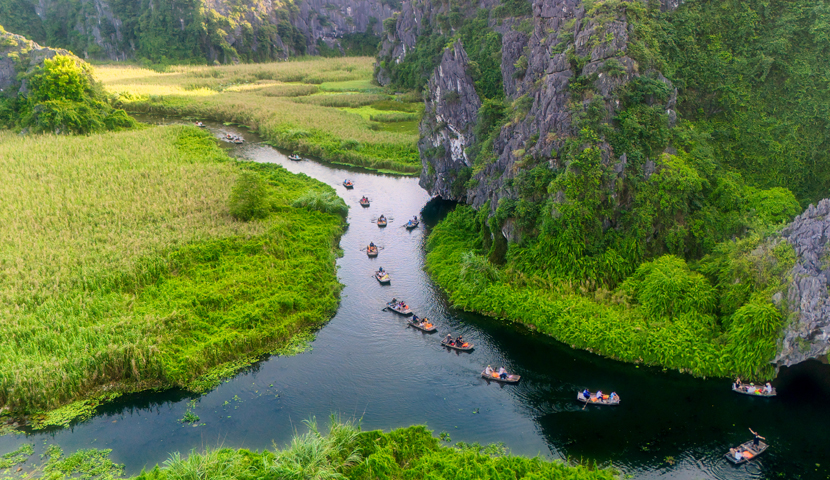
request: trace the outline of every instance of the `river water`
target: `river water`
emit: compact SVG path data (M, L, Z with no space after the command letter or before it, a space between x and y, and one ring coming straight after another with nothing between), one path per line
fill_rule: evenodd
M177 390L130 395L100 409L94 418L61 430L0 437L0 455L28 441L41 451L47 443L55 443L68 452L81 448L109 448L112 460L124 464L129 475L164 461L170 452L220 446L259 449L285 444L304 421L314 415L322 425L332 413L361 419L363 429L390 429L419 423L448 434L453 442L504 443L512 453L615 467L633 478L656 479L830 478L830 367L813 362L784 371L776 382L780 395L774 399L752 398L732 393L728 381L696 379L679 373L621 363L573 349L524 328L452 309L424 271L424 243L430 229L453 205L432 200L413 178L384 175L304 160L295 163L248 132L216 124L208 126L219 138L229 132L244 135L247 144L232 148L232 154L247 160L280 164L292 172L303 173L333 186L350 207L349 226L341 240L343 255L338 261L338 276L344 287L339 309L333 319L319 331L308 352L292 357L272 357L255 365L200 398ZM772 447L757 460L736 468L723 459L725 450L750 438L749 427L766 436ZM439 328L432 336L406 327L403 317L381 309L393 296L406 301L418 315L431 318ZM578 389L587 388L619 392L623 403L617 407L583 407L574 400ZM524 377L518 386L503 386L480 379L479 373L485 365L502 365ZM449 351L438 344L447 333L462 334L477 347L470 353ZM179 422L193 399L201 425L192 428ZM372 275L379 265L391 273L391 285L381 287ZM378 257L370 260L362 249L372 240L381 247ZM418 229L407 231L402 225L415 214L425 220ZM390 219L389 227L381 229L373 222L382 213ZM363 209L357 202L363 194L371 198L371 206ZM355 181L354 191L341 187L345 178Z

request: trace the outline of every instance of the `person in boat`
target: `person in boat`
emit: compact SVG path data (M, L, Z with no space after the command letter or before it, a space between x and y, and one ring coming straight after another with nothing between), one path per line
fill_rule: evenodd
M768 395L772 394L772 387L770 383L771 382L766 382L764 389L764 392Z
M740 377L737 377L734 384L735 384L736 387L740 389L742 387L742 383Z
M754 436L753 442L753 446L757 449L759 446L760 440L766 440L766 438L761 436L756 432L749 428L749 430Z
M384 271L382 267L383 266L379 267L379 271L378 272L382 274L384 273Z
M428 318L424 318L421 325L423 325L421 326L428 329L432 328L433 325L431 323Z
M374 248L375 246L376 245L372 242L370 242L369 246L370 248Z
M617 402L619 401L619 397L615 392L611 392L609 399L612 402Z
M754 394L756 390L756 388L754 385L754 383L751 383L750 386L745 387L745 391L749 394Z
M452 336L451 334L447 334L446 339L445 337L444 343L448 344L449 345L453 345L453 341ZM489 369L489 366L488 367Z
M739 448L730 448L730 455L732 455L735 460L739 462L743 459L743 454Z
M493 372L493 370L489 364L485 369L484 373L488 376L492 376ZM449 333L448 336L449 337L450 337Z
M505 368L502 366L501 366L498 371L499 378L504 379L506 379L508 375Z
M456 346L461 347L463 344L463 340L462 335L460 335L456 338L455 342Z
M601 390L598 390L596 393L597 402L598 401L602 401L603 399L603 394Z
M590 400L591 394L590 396L590 391L586 388L582 393L583 397L588 401Z

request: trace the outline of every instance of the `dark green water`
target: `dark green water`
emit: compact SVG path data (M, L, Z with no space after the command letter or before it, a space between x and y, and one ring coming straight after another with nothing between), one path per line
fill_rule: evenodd
M826 432L830 431L830 368L815 362L784 371L776 382L781 396L774 399L752 398L731 393L728 381L696 379L686 375L616 362L568 347L522 327L453 310L423 270L425 235L453 205L432 201L415 179L372 174L308 161L292 162L274 148L254 143L255 136L243 133L249 144L234 149L235 155L256 161L278 163L333 185L351 207L348 228L340 243L345 255L338 261L340 281L345 285L337 314L318 334L311 351L294 357L271 358L256 365L201 398L176 391L131 395L101 409L96 417L67 429L29 435L0 437L0 455L26 441L41 447L54 442L69 452L79 448L111 448L113 460L124 464L130 475L165 460L170 452L218 445L259 449L285 444L304 419L314 416L323 421L332 412L362 419L363 429L386 429L424 423L436 432L448 432L454 442L503 442L514 453L610 465L635 478L697 479L702 478L830 478L830 452ZM746 466L734 467L722 459L725 450L750 438L749 427L767 437L772 446L764 456ZM406 300L419 315L434 319L439 331L431 336L406 327L402 317L380 310L392 296ZM623 401L619 407L583 407L574 400L578 389L586 388L618 391ZM524 377L520 385L503 387L479 378L479 373L485 364L502 365ZM461 333L477 347L471 354L448 351L438 343L448 333ZM190 427L179 423L192 397L197 401L194 411L205 425ZM380 286L371 274L380 265L391 273L391 286ZM422 211L423 227L408 232L401 225ZM382 247L378 258L369 259L361 249L371 240ZM391 219L388 227L380 230L373 221L381 212ZM361 208L357 201L365 193L372 201L370 208ZM340 183L348 177L357 184L354 190L345 190ZM236 130L211 124L216 135Z

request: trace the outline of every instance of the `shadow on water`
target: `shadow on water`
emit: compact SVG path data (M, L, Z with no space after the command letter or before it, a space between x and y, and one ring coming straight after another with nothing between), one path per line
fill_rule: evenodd
M656 368L626 364L574 349L518 325L455 310L423 271L425 233L456 204L430 198L414 178L377 174L309 161L289 161L284 153L259 143L255 135L218 124L208 124L218 138L228 133L244 135L247 144L233 148L233 155L249 160L281 164L291 172L304 173L333 186L350 207L348 229L341 239L342 256L338 261L338 275L344 287L337 315L316 335L311 351L294 357L269 357L200 398L178 390L129 395L101 408L94 418L64 430L0 438L0 453L11 450L21 443L47 439L71 451L81 448L111 448L113 460L125 464L130 475L165 460L169 452L220 445L258 449L286 443L302 420L314 416L323 419L333 412L360 418L364 429L388 429L422 423L437 432L447 432L455 442L505 443L512 452L615 467L636 478L827 478L830 455L823 433L830 430L830 367L814 361L783 370L776 384L782 394L773 400L732 394L727 380L706 380ZM767 437L772 447L764 456L745 466L733 467L721 457L728 448L750 439L749 427ZM407 327L404 318L381 309L393 297L406 300L419 316L431 318L440 329L432 336ZM623 402L615 407L582 406L575 398L578 389L616 390ZM524 377L518 386L502 386L479 378L482 367L502 365ZM472 352L455 352L438 343L448 333L462 335L477 346ZM381 286L371 275L380 265L391 274L391 286ZM201 418L196 427L179 422L189 408ZM362 249L372 240L381 247L378 258L368 258ZM405 230L404 221L421 212L421 228ZM389 217L389 226L379 229L374 221L380 213ZM374 200L369 208L361 208L357 202L364 193ZM354 190L345 190L340 183L347 177L355 182ZM818 442L803 441L820 431Z

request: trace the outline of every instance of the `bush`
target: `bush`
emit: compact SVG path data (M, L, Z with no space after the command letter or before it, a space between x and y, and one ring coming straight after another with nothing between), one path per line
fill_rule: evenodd
M239 220L248 221L256 218L261 219L267 216L269 210L267 200L267 188L265 182L258 174L250 172L243 172L239 177L231 193L229 201L229 206L231 215Z
M309 191L293 202L292 207L305 208L320 211L326 213L337 214L345 217L348 213L348 207L343 200L333 192Z

